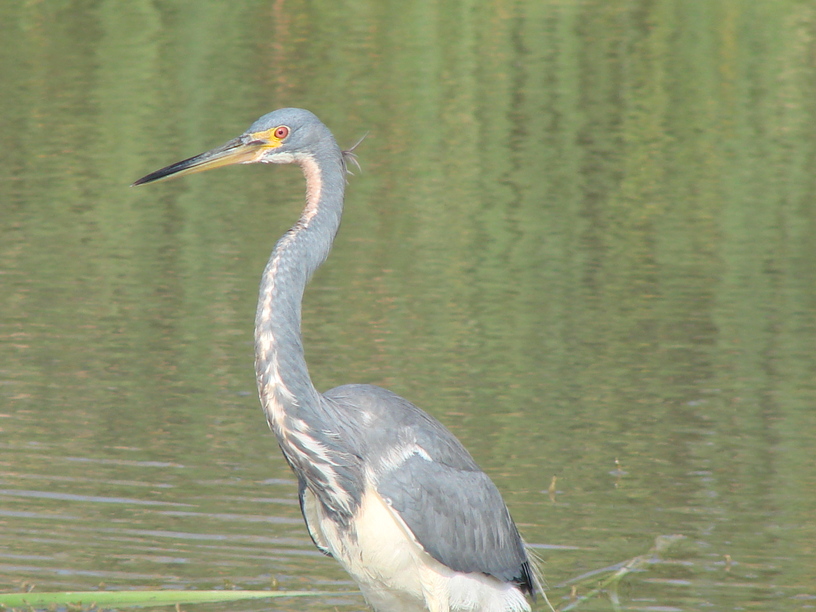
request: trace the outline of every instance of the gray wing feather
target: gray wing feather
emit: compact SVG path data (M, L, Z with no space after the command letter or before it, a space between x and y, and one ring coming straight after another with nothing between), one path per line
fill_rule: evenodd
M424 549L436 560L456 571L485 573L507 582L515 582L525 592L534 593L534 581L523 542L498 490L452 433L435 419L406 400L384 389L369 385L343 385L325 393L327 403L343 418L336 420L348 453L366 458L367 466L373 473L378 491L401 517ZM395 465L394 458L402 453L414 453Z
M527 582L529 567L523 543L498 490L486 474L478 470L468 471L452 468L416 455L385 476L378 485L379 492L400 515L423 547L433 558L454 570L467 573L478 572L490 574L503 581Z

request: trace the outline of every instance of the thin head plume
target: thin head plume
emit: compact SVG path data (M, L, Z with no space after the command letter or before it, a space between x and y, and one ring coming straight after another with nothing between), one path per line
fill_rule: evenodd
M355 175L348 167L349 162L357 167L358 171L362 172L362 169L356 154L354 152L357 148L369 134L367 131L355 144L348 149L342 151L343 162L346 173L350 175Z

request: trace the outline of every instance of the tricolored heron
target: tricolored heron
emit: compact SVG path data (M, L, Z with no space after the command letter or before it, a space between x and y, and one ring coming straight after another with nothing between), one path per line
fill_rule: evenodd
M327 257L340 224L346 181L346 162L353 154L341 151L329 129L309 110L286 108L264 115L239 137L216 149L163 168L138 180L136 185L238 163L299 163L306 178L306 205L297 223L276 243L262 277L255 323L255 364L260 401L286 460L298 478L301 510L310 536L319 550L338 560L358 584L370 606L379 611L426 611L515 612L531 610L524 593L532 595L540 588L522 539L498 490L459 441L441 423L406 400L378 386L359 384L340 386L321 394L311 383L301 339L301 302L306 282Z

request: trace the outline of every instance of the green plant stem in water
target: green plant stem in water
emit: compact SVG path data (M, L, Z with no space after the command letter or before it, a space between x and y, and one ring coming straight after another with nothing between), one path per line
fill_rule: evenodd
M98 607L116 608L156 606L172 606L180 604L209 603L252 599L338 595L349 594L345 592L304 591L195 591L159 590L157 591L100 591L41 593L32 592L22 593L0 593L0 607L13 608L60 606L76 606L86 609Z

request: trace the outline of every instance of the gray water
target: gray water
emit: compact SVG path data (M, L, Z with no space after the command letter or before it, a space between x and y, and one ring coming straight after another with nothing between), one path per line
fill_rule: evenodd
M237 167L138 189L128 184L149 171L225 142L274 107L302 106L318 114L346 147L369 133L358 151L363 171L350 178L345 219L332 256L307 290L303 313L308 363L318 389L357 381L384 385L432 413L454 431L500 488L521 530L540 556L554 606L567 605L573 579L648 553L659 536L685 536L661 556L624 579L617 592L623 610L802 610L816 607L816 239L816 131L816 8L809 3L712 1L460 2L80 2L0 3L0 589L258 588L356 590L340 567L314 550L298 513L296 485L259 410L252 372L252 328L258 279L274 240L298 217L303 179L294 168ZM360 610L359 595L275 603L282 610ZM268 602L184 608L266 610ZM614 610L604 595L580 606L580 610ZM577 595L586 594L605 573L578 583Z

